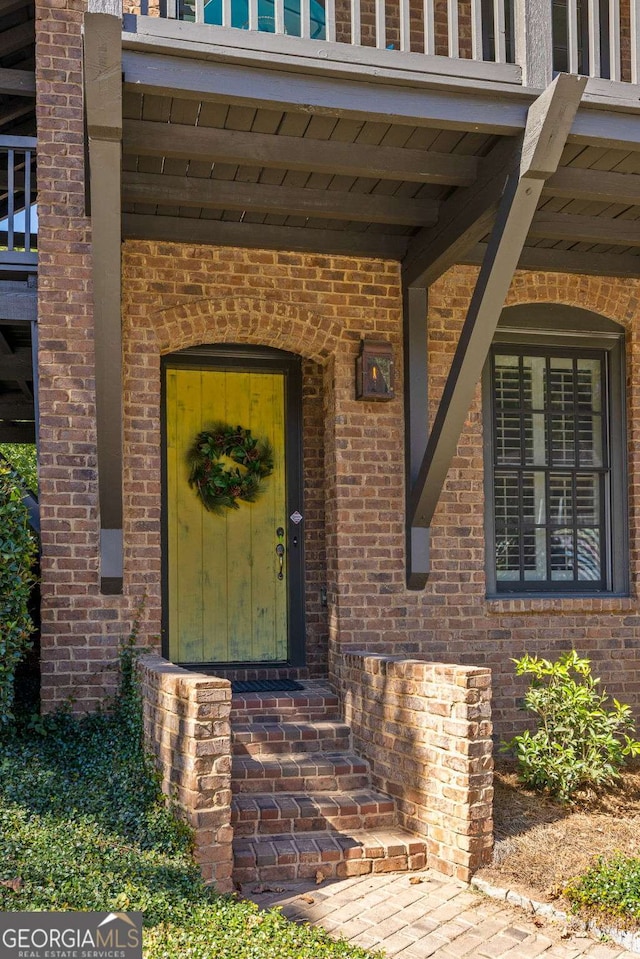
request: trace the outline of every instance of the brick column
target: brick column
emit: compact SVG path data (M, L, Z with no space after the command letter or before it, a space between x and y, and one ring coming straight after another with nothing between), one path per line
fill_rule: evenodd
M373 785L396 799L400 825L427 838L427 867L468 882L475 870L490 860L493 836L492 805L493 798L491 720L490 716L491 672L485 668L451 665L356 652L343 654L340 680L344 698L345 719L352 727L355 749L371 763Z
M163 790L177 806L194 831L195 854L205 880L214 884L219 892L230 892L233 888L231 878L233 863L231 813L231 735L230 730L231 686L229 681L192 672L177 667L156 655L147 655L140 658L139 669L143 691L145 740L155 756L161 774Z

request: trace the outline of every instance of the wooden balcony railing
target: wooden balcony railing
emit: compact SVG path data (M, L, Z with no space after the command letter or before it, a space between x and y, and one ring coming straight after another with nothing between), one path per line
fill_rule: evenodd
M133 12L250 31L347 44L354 48L375 48L471 61L521 66L524 84L543 88L559 70L613 81L640 82L640 0L133 0L125 8Z
M35 162L36 158L36 138L16 136L0 136L0 270L37 265L37 231Z

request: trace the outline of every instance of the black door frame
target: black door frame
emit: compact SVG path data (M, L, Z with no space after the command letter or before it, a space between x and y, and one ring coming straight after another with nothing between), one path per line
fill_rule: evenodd
M285 462L287 529L287 561L286 565L288 608L288 659L282 662L180 663L184 667L206 672L226 668L266 668L275 669L290 666L303 667L306 661L305 636L304 518L296 524L291 517L298 513L304 516L303 499L302 422L302 361L298 355L268 347L222 344L197 346L164 356L161 361L161 416L162 474L161 478L162 528L162 618L161 635L163 656L169 659L168 576L169 559L168 552L167 477L166 369L194 369L239 372L281 372L284 377L285 399Z

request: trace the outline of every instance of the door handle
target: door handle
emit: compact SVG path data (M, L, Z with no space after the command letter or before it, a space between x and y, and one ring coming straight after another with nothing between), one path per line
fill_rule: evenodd
M284 545L282 543L278 543L275 550L279 561L279 570L277 576L278 580L284 579L283 568L285 549Z

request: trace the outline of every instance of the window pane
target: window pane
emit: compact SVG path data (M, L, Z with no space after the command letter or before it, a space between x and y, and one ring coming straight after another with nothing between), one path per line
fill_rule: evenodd
M571 474L549 473L549 523L556 525L564 525L573 523L573 479Z
M592 416L579 416L578 424L579 461L581 466L603 466L602 417L597 414Z
M598 474L578 474L576 478L576 522L582 526L592 526L600 522L600 480Z
M575 466L575 429L573 416L560 414L551 416L551 458L554 466Z
M522 474L522 522L529 524L544 525L546 521L545 506L545 477L544 473L527 472Z
M544 397L544 389L546 365L546 361L544 357L529 357L525 356L523 359L523 369L522 373L523 389L523 407L526 409L531 408L537 410L543 410L545 406Z
M500 474L495 476L495 517L497 523L506 524L517 524L519 515L519 479L517 474Z
M520 580L520 546L518 530L505 530L496 534L496 568L498 580Z
M546 355L532 347L508 347L493 356L494 378L494 516L496 576L499 591L555 590L562 592L603 588L608 551L605 523L608 517L605 494L610 482L609 475L605 387L605 351L588 350L586 355L556 342Z
M502 408L520 408L520 380L519 357L499 355L495 357L495 379L494 386L496 406Z
M589 409L595 412L600 412L602 407L601 391L602 387L602 372L600 360L578 359L577 364L577 396L578 406L582 409Z
M578 569L578 580L583 581L601 580L600 529L592 529L579 529L577 533Z
M536 581L545 581L547 577L547 562L546 531L542 529L536 529L525 532L523 536L524 579L529 582Z
M521 449L520 418L518 414L498 413L496 419L496 463L501 464L521 464Z
M573 362L572 358L551 357L549 363L548 392L548 406L554 409L566 409L574 406L574 387Z
M545 415L541 413L532 414L523 414L524 463L528 465L543 466L548 463Z
M574 558L573 533L570 528L554 530L550 538L550 553L551 579L555 581L574 580Z

